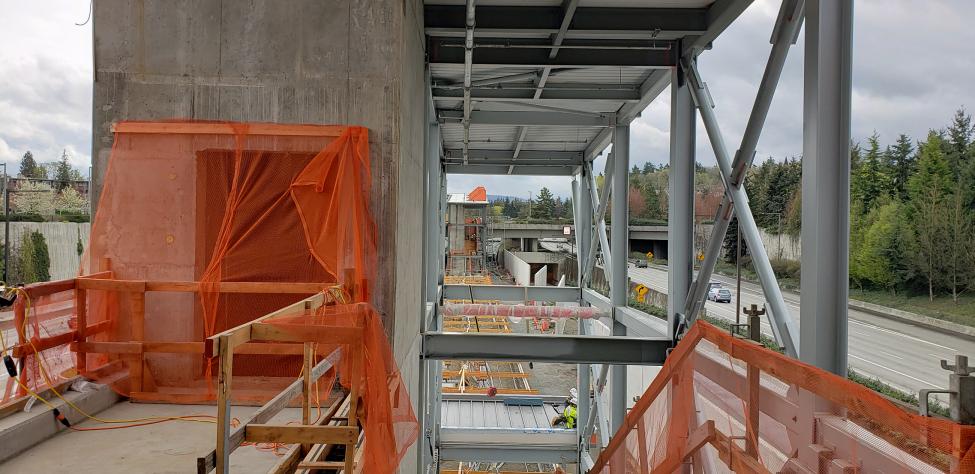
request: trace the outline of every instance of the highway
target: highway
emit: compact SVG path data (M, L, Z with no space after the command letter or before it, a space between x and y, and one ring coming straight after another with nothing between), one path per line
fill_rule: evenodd
M849 365L858 372L881 380L896 388L917 394L921 388L947 388L948 372L940 368L940 360L945 359L953 361L956 354L975 356L975 341L852 310L849 313ZM668 283L665 267L637 268L630 263L629 274L631 280L662 292L666 292ZM760 308L765 302L760 285L742 281L741 305L757 304ZM730 303L717 303L708 301L706 306L708 315L735 321L735 299ZM794 293L784 292L784 299L798 328L800 296ZM736 287L734 278L715 275L712 279L720 282L735 294ZM763 317L763 333L771 335L771 328Z

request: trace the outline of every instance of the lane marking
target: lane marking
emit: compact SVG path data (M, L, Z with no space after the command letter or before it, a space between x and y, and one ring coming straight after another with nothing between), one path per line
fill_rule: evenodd
M851 358L857 359L861 361L875 366L900 375L924 384L926 386L930 386L936 388L944 388L937 385L931 384L931 383L904 373L876 363L855 355L849 354L848 356Z

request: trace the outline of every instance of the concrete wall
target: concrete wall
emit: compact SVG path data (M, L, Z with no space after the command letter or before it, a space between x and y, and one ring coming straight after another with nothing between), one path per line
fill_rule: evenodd
M778 259L801 260L801 245L799 236L794 236L786 234L778 234L770 233L760 228L760 234L768 254L771 259Z
M533 286L547 286L547 278L548 270L547 266L543 266L534 274L533 279Z
M503 258L504 266L512 276L517 285L527 286L531 286L532 282L531 278L530 265L516 255L516 252L504 251L503 254Z
M262 122L360 125L369 128L373 184L371 203L379 233L379 276L374 303L382 316L403 376L417 400L421 264L414 237L422 233L422 191L424 123L419 118L425 106L422 4L419 0L180 0L157 2L140 0L102 0L94 3L93 178L96 190L100 190L112 146L111 124L126 119L152 120L176 118ZM403 467L406 472L414 470L415 455L408 455Z

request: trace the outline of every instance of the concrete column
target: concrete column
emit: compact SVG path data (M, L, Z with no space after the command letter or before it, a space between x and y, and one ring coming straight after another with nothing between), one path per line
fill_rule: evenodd
M627 306L628 280L628 267L627 263L628 247L628 204L627 200L628 188L629 154L629 124L615 127L613 144L614 162L611 179L612 193L612 208L611 257L614 264L611 269L611 283L610 295L612 304L615 308ZM626 411L626 366L614 365L611 370L611 421L610 428L614 433L623 423ZM614 336L626 336L626 327L615 319L615 311L612 331Z
M672 74L671 95L670 152L669 192L668 207L668 330L671 337L678 321L676 315L684 310L693 275L693 236L695 146L696 109L689 89L690 85L686 82L681 68L675 68Z
M807 0L805 4L806 12L804 80L804 140L802 168L802 267L801 274L803 303L800 309L800 360L843 376L847 373L847 348L850 168L852 31L853 27L853 1Z

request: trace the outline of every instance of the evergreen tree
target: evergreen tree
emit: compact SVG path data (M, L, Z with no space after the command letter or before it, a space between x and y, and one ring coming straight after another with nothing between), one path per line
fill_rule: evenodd
M554 217L555 209L555 200L553 195L547 187L543 187L539 192L536 201L533 205L532 210L532 219L551 219Z
M647 175L652 173L656 171L656 167L655 166L652 162L648 161L649 162L644 163L642 170L642 174Z
M965 109L960 109L956 111L951 124L946 131L943 146L945 157L951 170L956 178L971 160L971 150L973 130L972 117L965 113Z
M864 205L864 211L868 212L873 209L875 202L883 195L889 193L892 189L890 177L885 171L884 160L880 151L879 137L875 132L868 140L868 148L861 161L851 176L851 200L860 200Z
M635 164L634 164L630 172L630 175L637 175L641 174L641 169Z
M69 186L72 179L72 173L73 169L68 160L68 156L65 149L62 154L61 158L57 163L55 167L54 180L56 180L55 187L56 191L60 192Z
M44 235L39 231L34 231L30 233L30 238L32 242L34 271L36 281L41 282L50 280L50 262L49 251Z
M965 190L961 188L962 183L959 179L948 201L946 214L948 218L947 226L948 234L947 258L948 282L953 301L957 304L959 295L970 287L975 277L975 246L973 242L972 209L964 207Z
M947 245L948 223L946 201L952 190L952 177L951 170L942 152L942 138L936 131L930 131L926 142L920 146L917 171L907 183L911 198L914 246L916 250L914 254L917 268L926 281L930 301L934 298L935 290L941 287L947 268L945 249Z
M862 233L862 242L857 247L857 252L851 255L851 277L856 270L857 280L870 282L874 286L886 289L893 292L900 281L896 262L905 256L897 255L899 235L898 218L901 213L900 202L888 200L872 211L866 220L868 224Z
M30 178L36 177L37 171L38 166L35 160L31 151L26 151L24 154L20 164L19 177Z
M738 224L737 217L733 217L730 223L724 240L725 256L725 260L729 263L735 263L737 257L738 233ZM741 243L742 247L741 254L743 258L748 254L748 247L743 237Z
M908 196L907 183L910 177L915 172L917 158L912 141L906 134L900 134L895 144L888 147L885 155L887 159L887 167L889 171L891 182L891 186L900 200L906 200Z

